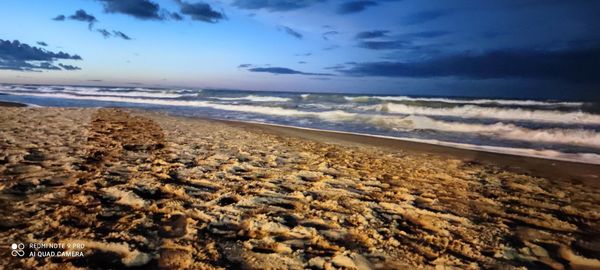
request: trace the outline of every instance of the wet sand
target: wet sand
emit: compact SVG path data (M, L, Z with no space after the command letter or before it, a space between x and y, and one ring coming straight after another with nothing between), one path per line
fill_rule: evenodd
M1 101L0 99L0 107L28 107L26 106L28 105L24 104L13 102Z
M169 116L156 113L110 109L2 108L0 112L0 239L5 243L66 242L84 244L84 257L13 257L8 243L0 247L0 268L49 268L72 269L87 268L188 269L413 269L417 268L498 269L600 269L600 191L593 186L599 167L483 153L359 136Z

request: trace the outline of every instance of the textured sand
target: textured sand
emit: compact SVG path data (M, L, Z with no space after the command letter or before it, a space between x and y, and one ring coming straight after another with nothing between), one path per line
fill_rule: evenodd
M158 114L105 109L0 108L0 242L0 269L30 268L67 269L85 268L200 269L401 269L453 267L460 269L499 268L600 269L600 191L583 183L563 182L512 172L493 166L444 157L403 151L387 151L379 148L334 144L280 135L258 128L250 129L213 121L171 117ZM85 244L85 258L17 258L10 255L9 243L28 243L33 242L75 242Z

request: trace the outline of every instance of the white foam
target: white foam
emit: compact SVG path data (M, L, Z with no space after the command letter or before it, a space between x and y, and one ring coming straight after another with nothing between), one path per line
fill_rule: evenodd
M61 90L57 90L56 87L41 86L34 89L21 88L5 89L0 89L6 92L30 92L53 93L61 93L57 91L64 93L81 95L100 96L111 96L134 97L164 98L177 98L189 96L196 96L196 94L180 94L169 91L143 88L133 88L129 89L117 88L108 88L86 87L66 86ZM118 91L119 90L130 90L126 92Z
M364 100L373 99L392 101L414 101L439 102L457 104L476 104L481 105L485 104L494 105L505 105L528 106L554 106L577 107L582 106L584 102L554 102L546 101L524 100L491 99L460 99L438 98L416 98L404 96L370 96L348 97L348 96L344 98L350 101L359 102Z
M411 106L402 104L387 103L378 105L356 107L360 109L408 115L445 116L450 116L462 118L477 118L524 121L555 123L586 124L593 124L600 125L600 115L591 114L579 111L575 112L564 112L552 110L531 110L515 108L481 107L482 106L469 105L446 108L439 108L415 106Z
M233 101L234 100L246 100L256 102L286 102L291 101L291 98L275 97L271 96L267 96L247 95L249 96L241 97L212 97L212 98L220 100L225 100L229 101L229 100Z

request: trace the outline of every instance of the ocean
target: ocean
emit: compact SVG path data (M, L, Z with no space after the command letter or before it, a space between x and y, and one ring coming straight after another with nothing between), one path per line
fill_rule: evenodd
M335 94L286 92L180 89L165 89L134 87L103 87L24 85L2 84L0 88L0 100L18 102L41 106L76 107L129 107L163 111L178 115L262 123L352 133L414 141L460 148L578 162L600 164L600 105L594 102L578 101L438 97L354 94Z

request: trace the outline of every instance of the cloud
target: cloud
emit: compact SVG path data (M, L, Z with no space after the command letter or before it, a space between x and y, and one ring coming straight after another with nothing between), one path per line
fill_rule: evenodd
M416 13L414 13L406 17L402 20L403 23L409 25L421 24L438 18L446 15L450 13L449 12L441 10L433 10L429 11L425 11Z
M123 38L121 39L127 40L131 40L131 37L130 37L122 32L120 31L113 30L113 35L116 37Z
M64 69L65 70L73 71L76 70L81 70L81 68L76 66L68 65L60 63L58 65Z
M322 76L332 76L332 74L322 73L313 73L303 72L283 67L258 67L254 68L251 68L247 71L256 72L269 73L278 75L282 74L289 75L301 75Z
M305 64L308 62L304 61L299 61L296 63L301 64Z
M206 22L211 23L216 23L221 20L226 18L222 12L215 11L209 4L201 2L195 3L189 3L181 1L178 1L181 7L181 13L189 16L194 20Z
M296 56L303 56L305 57L312 56L312 53L308 52L309 53L300 53L294 55Z
M88 22L88 27L91 31L93 24L97 22L98 21L95 16L92 15L81 9L78 9L74 14L69 16L68 19L84 22ZM63 21L67 18L63 15L59 15L52 19L58 21Z
M354 0L356 1L351 1L341 4L338 8L337 13L340 14L346 14L357 13L362 11L371 6L376 6L378 2L367 0Z
M579 48L554 51L522 50L499 50L476 54L472 53L466 53L443 56L422 61L410 62L374 62L358 63L349 68L339 69L341 73L354 76L406 77L418 78L441 77L454 77L470 79L502 79L509 78L555 80L580 83L600 83L600 77L598 73L600 69L600 48Z
M108 30L104 29L96 29L96 31L100 33L104 38L108 38L111 37L111 33Z
M297 31L289 27L285 26L280 26L280 29L284 31L288 34L298 39L302 39L303 37L303 35Z
M105 12L110 13L119 13L132 16L138 19L147 20L163 20L165 17L160 14L161 10L159 4L149 0L96 0L103 3Z
M179 21L183 20L183 17L178 13L176 12L174 12L170 14L170 18L174 20Z
M340 33L337 31L329 31L327 32L326 32L322 34L322 38L325 40L329 40L328 36L334 35L338 35Z
M366 31L357 33L356 38L357 39L370 39L383 37L387 37L387 34L390 32L386 30L375 30L373 31Z
M393 40L389 41L363 41L358 44L359 47L374 50L391 50L408 48L410 44L410 42L401 40Z
M403 36L407 37L424 38L434 38L444 36L449 34L451 32L445 31L438 31L432 30L434 31L427 31L417 32L405 34Z
M16 40L15 41L1 40L0 38L0 69L16 70L23 71L61 70L62 69L53 63L60 60L83 60L79 55L73 55L62 52L53 52L40 48L31 46L20 42Z
M340 48L340 46L338 45L331 45L333 46L329 46L322 49L322 50L327 51L335 50L336 49Z
M251 64L241 64L237 67L240 68L248 68L254 66Z
M108 38L115 37L121 38L125 40L131 40L131 37L130 37L122 32L114 30L111 32L105 29L96 29L96 31L100 33L104 38Z
M77 10L73 15L69 16L69 19L85 22L92 24L95 22L97 22L97 20L93 15L89 14L85 11L81 9L79 10Z
M48 46L48 44L44 42L40 41L38 41L37 44L41 46Z
M286 11L295 10L305 8L318 3L325 2L325 0L236 0L233 2L233 6L243 9L247 9L254 10L263 9L267 10L271 12Z

